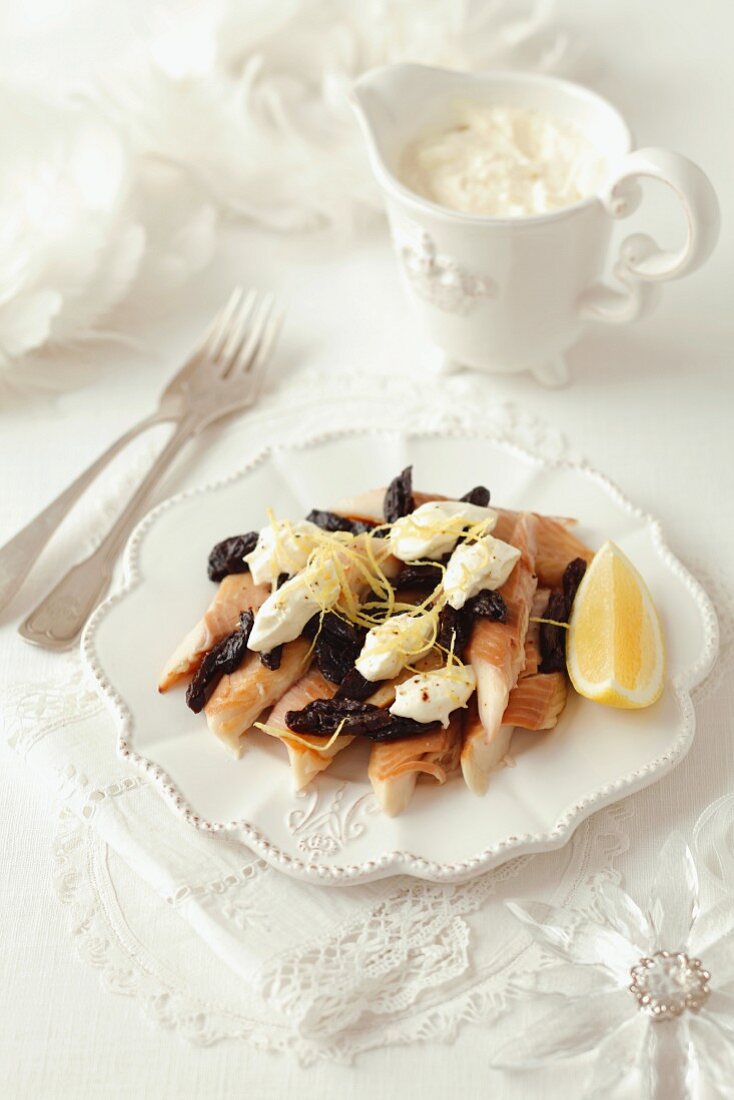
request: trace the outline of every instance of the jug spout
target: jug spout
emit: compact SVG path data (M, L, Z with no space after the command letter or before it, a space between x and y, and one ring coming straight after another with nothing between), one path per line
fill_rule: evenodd
M412 63L396 63L369 70L354 82L351 91L351 101L363 131L373 169L383 184L388 177L393 180L401 151L430 115L431 106L445 91L444 85L460 74Z

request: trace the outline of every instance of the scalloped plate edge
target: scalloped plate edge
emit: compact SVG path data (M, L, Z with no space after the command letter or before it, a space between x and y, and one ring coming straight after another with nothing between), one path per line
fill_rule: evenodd
M686 756L695 734L695 715L691 692L705 680L715 664L719 645L718 621L714 607L704 589L667 546L658 520L633 504L609 478L586 463L544 458L527 449L485 432L444 429L412 431L366 429L328 431L289 445L271 444L261 449L246 465L227 477L175 494L152 509L140 522L129 539L124 556L125 581L122 588L99 605L87 623L81 642L81 655L117 725L117 753L149 778L165 799L190 826L208 833L239 831L242 840L272 866L302 880L325 885L348 885L402 873L433 882L461 883L494 868L512 858L562 848L580 823L592 814L662 778ZM182 501L223 489L241 480L276 452L292 452L351 437L371 435L411 439L453 438L486 440L515 456L543 468L574 471L597 483L623 510L641 520L649 528L655 548L664 564L685 584L697 606L703 622L704 644L698 660L670 681L681 713L681 729L671 748L643 767L595 790L567 809L547 832L512 836L469 859L455 863L437 863L404 851L393 851L362 863L330 866L305 862L288 854L248 821L211 822L197 814L165 770L132 747L133 715L105 673L94 646L99 625L114 607L142 582L138 552L147 533L162 514Z

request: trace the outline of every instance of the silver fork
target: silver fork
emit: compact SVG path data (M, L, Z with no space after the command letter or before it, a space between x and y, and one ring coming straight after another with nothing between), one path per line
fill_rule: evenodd
M135 438L152 427L162 423L178 422L182 419L186 406L186 389L190 376L200 366L201 356L225 317L231 317L242 299L242 291L238 288L214 319L197 347L177 373L169 382L160 396L158 406L151 414L126 431L101 455L31 521L0 549L0 612L15 595L50 539L76 503L105 467ZM250 291L250 299L255 292Z
M187 380L198 364L197 353L201 352L222 315L220 311L196 350L167 385L160 397L158 406L154 412L127 430L100 456L30 522L0 549L0 612L15 595L48 542L72 508L104 468L136 437L155 425L177 421L182 417L184 391Z
M257 397L259 386L282 322L273 295L258 296L254 290L246 293L239 287L215 319L204 339L171 384L179 409L174 433L108 533L94 552L72 567L20 626L19 633L28 641L50 649L66 649L77 640L87 619L109 585L116 557L138 519L142 507L165 471L184 444L204 428L222 418L252 405Z

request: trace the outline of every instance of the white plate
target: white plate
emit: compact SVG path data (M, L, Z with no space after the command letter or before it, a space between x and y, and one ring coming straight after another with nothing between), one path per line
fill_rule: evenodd
M684 757L694 735L694 714L689 691L706 677L716 656L718 637L716 615L705 593L664 544L658 524L625 500L604 477L586 468L548 463L518 448L482 438L384 433L364 433L322 437L298 448L274 447L227 481L173 498L151 512L134 533L126 554L127 587L96 610L82 641L86 659L116 718L119 752L147 774L168 801L192 826L209 831L233 830L266 860L296 877L327 884L363 881L403 872L434 881L464 881L517 855L561 846L588 814L660 778ZM549 734L515 734L511 750L517 765L495 773L485 798L473 797L457 776L442 787L420 783L408 811L393 820L378 813L366 774L367 746L354 742L306 792L292 793L284 746L265 735L252 735L241 760L235 762L206 730L204 719L187 711L181 690L159 696L155 680L167 656L210 601L213 591L204 567L211 544L227 535L260 526L268 505L280 516L298 517L361 489L383 484L411 461L417 488L456 495L481 482L488 485L497 504L580 517L580 535L594 547L612 537L641 569L660 611L668 643L669 681L659 704L639 712L616 711L572 696L557 729Z

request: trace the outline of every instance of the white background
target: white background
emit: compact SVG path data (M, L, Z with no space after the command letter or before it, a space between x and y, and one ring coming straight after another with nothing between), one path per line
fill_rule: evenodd
M672 546L686 562L702 561L730 585L734 579L734 459L731 366L734 326L731 274L734 253L728 198L734 191L732 105L734 101L734 8L725 0L596 1L558 3L559 16L587 50L575 74L611 99L628 118L639 145L658 144L682 150L705 167L720 195L724 222L721 244L708 266L689 280L667 286L658 313L633 328L591 331L572 353L575 382L567 391L546 392L525 379L496 380L491 396L512 401L559 427L574 448L615 479L630 497L660 517ZM0 1090L4 1096L274 1096L331 1097L346 1093L371 1097L537 1095L541 1082L502 1082L488 1072L482 1029L464 1029L453 1046L387 1049L365 1057L353 1069L321 1065L312 1069L232 1043L202 1050L185 1046L171 1033L147 1028L134 1002L102 990L96 973L77 959L49 885L52 815L47 796L5 746L0 751L0 818L3 822L0 901ZM166 315L136 328L152 350L147 356L103 348L84 360L95 367L94 383L54 399L36 397L10 404L0 414L0 543L5 541L123 429L148 411L163 381L233 281L273 287L288 301L289 322L279 362L280 374L309 367L420 370L426 350L405 309L385 238L357 252L232 231L211 270L170 305ZM91 52L112 51L134 23L135 6L80 5L73 18L59 2L52 23L34 27L7 8L0 16L0 65L7 71L86 64ZM15 623L43 593L69 550L62 538L0 621L0 681L4 686L30 678L30 654L15 636ZM712 763L695 750L685 766L685 782L700 786L700 807L720 793ZM159 498L196 479L197 448L217 449L212 436L193 447L161 487ZM660 797L654 828L663 834L677 821L674 779ZM575 1095L574 1079L550 1070L541 1083L548 1095ZM650 853L641 834L622 869L630 878ZM659 224L670 208L651 188L644 214ZM673 223L660 234L661 243L674 244L679 226ZM437 385L429 376L416 373L417 385ZM644 812L635 820L642 835L647 821Z

